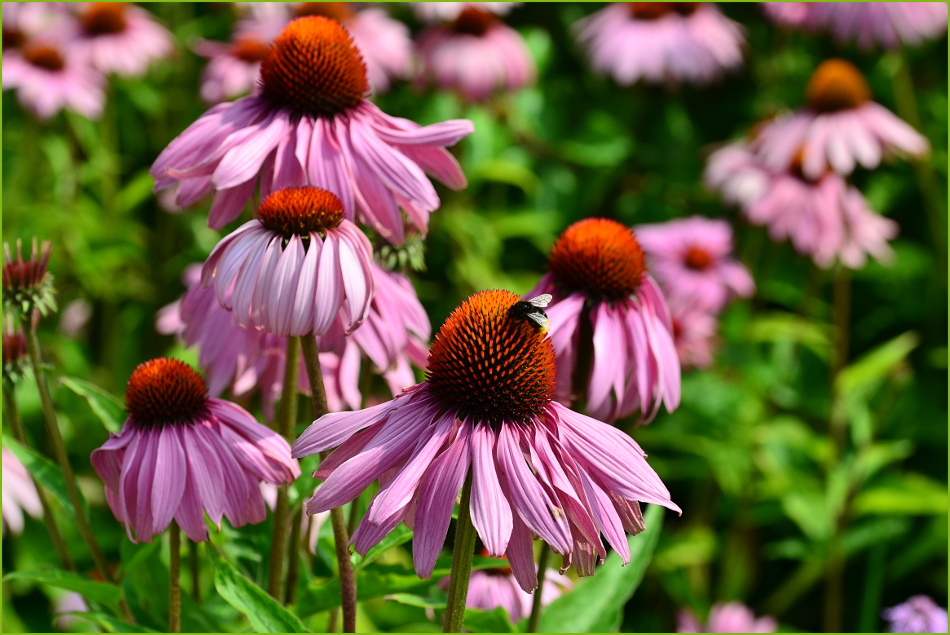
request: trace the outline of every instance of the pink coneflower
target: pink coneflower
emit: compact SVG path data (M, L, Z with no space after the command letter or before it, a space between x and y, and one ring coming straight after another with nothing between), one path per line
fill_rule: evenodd
M465 8L450 25L433 25L426 28L418 37L418 49L425 66L420 80L433 82L441 88L457 90L467 101L482 101L493 95L496 90L515 91L532 82L536 73L535 63L527 46L520 34L497 19L494 13L474 8Z
M512 8L521 4L517 2L414 2L410 3L419 18L428 22L433 22L439 20L449 22L456 20L466 9L475 9L501 16L507 15Z
M43 509L35 486L26 468L8 448L2 447L2 517L4 534L8 527L13 535L18 535L22 533L24 526L24 511L31 516L38 519L42 517Z
M25 43L20 50L11 48L3 50L2 90L16 89L19 105L40 119L49 119L65 107L91 119L96 119L101 115L105 102L104 86L105 80L100 74L78 59L71 51L67 52L57 43L49 39L38 38Z
M641 80L664 84L684 82L701 85L709 83L742 64L743 33L739 25L725 17L713 4L697 3L633 2L612 4L582 21L578 26L578 40L587 48L594 69L610 75L621 85L631 85Z
M364 98L368 90L365 66L350 36L336 21L319 17L304 17L291 22L274 41L261 65L261 93L213 107L167 146L150 169L158 191L181 182L177 202L184 207L212 191L216 192L208 223L216 230L238 217L260 181L262 197L279 188L313 185L330 191L340 199L347 219L364 221L393 243L403 242L402 208L416 227L425 232L429 212L439 207L439 199L423 169L456 190L465 186L465 179L455 159L445 149L473 131L471 121L455 120L423 127L407 120L387 116Z
M515 623L531 614L533 595L522 590L509 567L506 562L495 569L485 569L472 572L466 600L466 607L489 611L499 607L504 608L511 622ZM546 606L565 593L573 589L573 584L569 578L558 575L555 569L547 569L542 592L541 606ZM450 578L446 577L438 585L443 589L447 588ZM484 557L489 554L483 549L480 555Z
M390 17L383 8L375 7L362 8L359 3L316 2L296 3L293 13L298 17L307 16L322 16L334 19L343 25L352 38L366 66L367 79L371 89L375 93L387 92L393 78L404 78L407 74L412 53L412 41L408 26Z
M705 184L712 189L718 190L723 200L731 204L743 206L750 204L765 194L769 186L769 176L745 140L726 144L711 153L707 160L703 176Z
M324 415L294 442L294 456L303 456L341 446L324 460L315 476L325 480L305 506L310 514L337 507L356 498L371 482L379 478L382 486L352 537L357 552L364 554L403 520L415 528L413 554L416 572L425 579L431 575L446 535L456 499L471 468L471 517L476 531L491 556L506 556L520 587L528 593L538 586L531 544L533 532L564 557L564 569L572 563L581 575L592 574L596 558L605 556L601 532L626 563L630 555L624 532L637 533L644 528L637 501L651 502L679 511L638 445L622 432L553 402L556 369L554 348L544 329L519 311L521 299L508 291L486 291L473 295L450 315L435 338L429 356L426 381L407 390L393 400L358 412Z
M280 189L264 199L258 211L258 218L247 222L219 243L205 262L202 273L202 283L207 285L213 282L219 302L234 313L237 324L246 328L253 326L281 336L325 335L344 306L346 331L350 332L362 323L368 312L373 293L373 280L370 268L372 249L368 239L355 225L343 217L343 205L335 195L315 187Z
M752 223L767 226L772 240L779 241L789 238L798 252L810 256L820 267L829 267L837 259L846 267L857 269L864 267L868 255L887 263L894 255L887 241L896 237L899 229L896 223L874 212L861 193L838 174L830 172L815 179L807 178L797 160L789 172L771 173L769 187L763 195L744 207L744 213Z
M669 307L672 319L674 345L682 368L707 368L712 362L712 352L715 345L717 326L716 316L705 310L697 308L694 304L675 300L670 302Z
M203 100L208 103L216 104L250 92L258 85L261 62L265 57L269 42L252 33L236 33L229 44L205 40L199 41L193 46L195 53L210 60L202 73L200 93Z
M923 155L931 147L925 138L885 108L871 100L871 92L859 70L851 62L832 58L822 63L812 76L807 87L805 108L762 125L752 146L769 168L780 171L789 169L798 153L802 152L802 171L807 178L817 179L829 168L842 175L851 174L857 162L868 169L875 169L886 152L901 152L911 155Z
M56 25L65 17L63 9L66 3L58 2L2 2L2 46L3 50L20 47L31 38Z
M857 2L853 3L765 3L766 13L777 22L799 28L828 30L839 43L855 41L860 48L868 49L877 44L887 48L896 48L902 45L917 46L926 40L939 38L947 29L948 10L945 2Z
M764 617L756 619L754 613L746 606L738 602L730 602L725 604L717 604L712 607L709 614L708 626L704 627L692 612L685 610L680 612L677 619L678 625L677 631L681 633L768 633L775 632L778 627L776 620L770 617Z
M948 612L935 603L931 598L925 595L915 595L902 604L886 609L883 613L883 618L889 622L888 632L919 633L946 633L948 629Z
M724 220L694 216L689 218L672 220L664 223L641 225L634 228L637 240L646 254L651 270L665 292L668 299L676 298L713 313L721 311L731 297L750 297L756 288L753 279L746 268L730 256L733 248L731 226Z
M214 524L220 525L222 514L236 527L265 520L266 512L258 483L264 481L276 485L293 482L299 475L299 465L291 458L289 446L279 434L260 424L245 410L227 401L208 397L204 382L198 374L186 364L177 360L158 358L139 365L129 379L125 400L129 416L118 436L111 433L108 441L91 454L92 466L105 483L107 501L117 519L125 524L130 540L147 542L164 531L174 518L189 538L196 542L208 539L204 516L205 512Z
M678 407L680 399L680 368L672 338L672 322L663 293L647 271L645 255L632 231L616 221L594 218L577 222L564 231L552 249L549 261L549 270L528 296L550 293L555 300L547 312L550 322L551 337L557 352L558 373L557 396L564 403L586 399L586 410L592 417L610 422L640 410L643 421L652 420L663 402L669 412Z
M91 66L103 74L114 73L123 77L138 77L144 75L152 61L170 56L173 49L172 36L168 31L154 20L149 12L130 3L116 2L94 2L73 5L76 9L76 21L65 27L60 35L68 45L71 52L82 62Z

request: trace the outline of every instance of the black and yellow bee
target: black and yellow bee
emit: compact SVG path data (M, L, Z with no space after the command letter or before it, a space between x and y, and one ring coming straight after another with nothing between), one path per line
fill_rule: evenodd
M543 333L547 333L549 324L547 316L543 309L548 306L553 297L549 294L543 294L528 300L522 300L514 304L509 310L509 315L515 319L525 320L529 320Z

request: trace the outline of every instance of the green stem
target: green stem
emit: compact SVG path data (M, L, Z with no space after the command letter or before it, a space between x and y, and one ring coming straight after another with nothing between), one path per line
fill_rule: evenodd
M940 195L940 189L929 157L912 159L911 163L923 200L926 214L931 227L931 233L939 259L939 269L945 283L947 279L947 245L945 241L947 231L944 225L944 213ZM922 129L920 116L910 68L903 50L899 49L891 55L896 57L892 79L896 109L901 118L919 131Z
M170 560L169 565L169 633L181 633L181 584L180 580L181 566L181 559L180 550L181 546L180 533L177 522L173 520L169 527Z
M69 571L75 571L75 565L59 529L54 516L45 490L31 473L31 478L33 482L43 509L43 519L59 559L65 569ZM5 420L11 425L14 438L25 447L29 447L24 427L20 418L13 393L4 379L3 391Z
M73 504L77 526L83 539L86 543L97 569L106 581L114 584L115 580L107 565L104 555L86 518L80 494L59 427L43 369L36 334L32 328L23 328L25 339L39 394L48 434L53 445L55 455L61 469L70 500Z
M476 534L471 518L470 503L472 476L470 469L462 489L455 538L445 614L443 620L443 633L460 633L464 622L465 608L473 559Z
M335 551L337 557L340 580L343 632L350 633L355 632L357 600L356 593L356 582L349 551L349 532L342 508L330 509L331 523L334 534ZM328 408L316 340L311 334L300 338L311 392L312 412L315 420L328 413ZM324 452L319 455L323 461L329 453Z
M287 581L285 593L285 604L289 606L295 603L299 578L301 538L301 531L303 508L301 506L296 509L291 521L291 532L289 541L288 558L288 566Z
M198 542L190 542L189 549L189 567L191 579L191 595L196 603L200 602L200 568L198 546Z
M526 632L533 633L537 632L538 627L542 611L542 599L547 569L547 565L551 552L549 545L543 541L539 556L538 565L538 585L534 592L532 603L532 608Z
M278 488L277 501L274 514L274 529L270 555L270 565L268 591L273 598L280 600L283 595L283 584L284 562L287 551L287 540L289 525L289 511L288 488L285 484ZM296 416L298 371L299 365L299 337L287 337L287 343L281 407L278 423L278 431L288 442L292 443Z

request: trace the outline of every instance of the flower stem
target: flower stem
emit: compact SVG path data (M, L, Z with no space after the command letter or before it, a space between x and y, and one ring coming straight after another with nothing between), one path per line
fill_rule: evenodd
M43 509L43 519L59 559L65 569L69 571L75 571L75 565L60 532L54 516L45 490L31 473L31 477ZM4 380L3 392L4 406L4 418L11 426L14 438L23 446L28 447L28 442L25 431L20 418L13 393Z
M470 504L472 473L469 471L462 489L456 530L446 608L443 620L443 632L460 633L463 626L467 596L474 552L476 533L471 519Z
M189 547L189 567L191 578L191 595L195 602L200 602L200 568L198 547L198 543L191 541Z
M169 567L169 633L181 633L181 585L180 581L181 565L181 559L180 550L181 546L180 533L177 522L173 520L169 527L170 560Z
M97 569L106 581L114 584L115 580L107 566L105 557L86 518L80 494L59 427L43 369L35 330L31 328L23 328L25 339L39 394L48 434L53 445L55 455L61 469L70 500L73 504L77 526L83 539L86 543Z
M349 532L342 508L334 508L330 512L340 579L343 632L351 633L355 632L357 599L356 594L356 583L349 552ZM318 419L329 412L316 341L312 334L301 338L304 359L311 391L312 409L314 420ZM329 452L324 452L319 455L323 461Z
M291 524L291 532L289 540L287 581L285 592L285 605L291 605L295 603L299 578L300 549L302 517L303 511L302 506L297 508L292 517Z
M526 632L533 633L537 632L542 611L542 598L547 569L547 565L551 552L550 548L546 542L542 542L542 546L538 561L538 585L534 592L532 600L532 610L529 619Z
M279 601L283 595L284 582L283 578L284 566L287 550L287 540L289 525L289 512L288 485L279 486L274 515L274 529L270 555L270 564L268 590L269 594ZM278 431L289 443L293 443L294 423L296 417L298 372L299 364L299 339L295 337L287 337L287 343L280 414L278 421Z
M947 247L944 239L947 233L944 223L944 207L941 201L940 189L934 171L930 156L910 160L920 190L939 262L938 268L946 282ZM896 57L892 77L892 82L897 113L914 128L922 133L922 126L910 68L903 50L899 49L891 54Z

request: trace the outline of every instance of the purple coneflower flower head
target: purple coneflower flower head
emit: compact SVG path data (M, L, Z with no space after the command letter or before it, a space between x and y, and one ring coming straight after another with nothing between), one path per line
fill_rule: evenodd
M765 13L778 23L798 28L814 30L827 30L839 43L856 42L861 49L869 49L877 45L887 48L897 48L902 45L919 46L923 41L939 38L947 29L947 2L894 2L880 3L866 2L844 3L764 3Z
M2 46L3 50L19 48L30 39L46 30L55 26L64 18L64 2L2 2Z
M91 454L92 466L105 483L107 501L116 518L125 524L130 540L149 542L175 520L190 539L197 542L208 539L204 513L217 526L224 515L236 527L263 521L267 511L258 485L262 481L277 485L293 482L299 475L299 465L291 458L289 445L279 434L260 424L244 408L220 399L207 397L204 381L191 367L178 360L159 358L140 364L129 379L125 400L129 416L118 436L111 433L109 440Z
M718 190L722 199L728 203L743 206L750 204L759 198L769 189L769 177L745 140L726 144L711 153L707 160L703 176L704 181L710 189Z
M897 236L899 228L895 222L874 212L858 189L848 185L843 177L831 171L816 179L807 178L797 160L790 171L771 174L769 189L761 197L744 207L744 213L752 223L767 226L771 238L777 242L789 238L798 252L811 257L817 265L827 268L837 259L845 266L854 269L864 268L868 254L885 264L893 258L893 251L887 242Z
M515 91L533 82L536 74L535 62L524 40L518 32L504 24L490 11L468 6L450 24L429 26L418 37L418 50L425 66L420 78L422 82L431 81L441 88L455 90L467 101L484 101L498 90Z
M392 18L381 7L366 7L358 3L330 2L295 3L293 11L296 17L313 16L323 16L340 22L352 38L366 66L367 79L373 93L382 93L388 90L393 78L404 78L408 73L413 44L408 27L401 22Z
M5 386L14 386L24 375L28 367L28 353L25 338L20 329L14 327L13 315L6 314L2 334L2 376Z
M66 107L90 119L96 119L101 115L105 101L104 86L105 80L99 73L77 58L75 54L45 36L41 36L27 42L19 49L10 48L3 51L2 90L16 89L20 105L39 119L48 119Z
M630 228L612 220L593 218L577 222L562 233L551 252L548 272L528 296L550 293L555 300L547 310L552 340L557 353L557 397L563 403L579 402L586 398L586 412L600 420L611 422L640 410L643 421L652 420L663 402L669 412L678 407L680 399L680 368L672 336L672 321L663 293L647 270L645 254Z
M522 590L506 561L497 568L472 571L466 601L466 607L489 611L501 606L508 614L510 622L515 623L531 614L533 595ZM557 575L557 570L548 569L542 591L541 606L546 606L565 593L573 590L573 584L569 578ZM446 589L451 577L447 577L439 582L439 588ZM482 549L480 556L488 556L487 550Z
M669 299L676 298L694 304L698 308L717 313L722 310L731 297L750 297L756 288L748 269L731 257L733 247L731 226L724 220L694 216L689 218L672 220L664 223L641 225L634 228L637 240L646 254L651 270Z
M507 15L514 7L522 4L517 2L414 2L409 3L413 8L417 16L421 19L429 22L442 21L450 22L455 20L467 9L475 9L501 16Z
M209 225L217 230L238 217L253 193L259 179L262 197L282 188L310 185L329 190L341 200L346 219L367 223L394 244L404 241L402 208L414 226L425 232L429 213L439 207L439 199L425 171L457 190L467 183L456 160L444 149L474 131L470 120L454 120L423 127L407 120L388 116L365 99L368 89L365 65L351 37L339 23L323 17L305 17L292 21L272 43L262 63L260 93L213 107L167 146L150 169L158 191L181 182L176 202L184 208L212 191L216 192L209 217Z
M29 313L36 309L44 316L57 309L52 275L48 273L48 266L52 251L51 241L45 240L39 245L35 236L32 240L30 257L25 261L22 254L22 241L18 239L16 245L16 255L14 259L8 243L3 243L4 259L2 270L2 298L4 307L17 309L23 319L33 318Z
M806 108L782 117L761 126L752 147L762 158L766 166L774 170L785 170L790 168L798 153L802 151L801 168L807 178L818 179L829 168L844 176L850 174L858 163L868 169L876 169L885 153L902 152L916 157L929 151L929 143L923 136L882 106L872 101L870 89L860 71L852 63L839 59L831 59L822 63L812 76L806 90Z
M764 617L756 619L754 614L749 608L742 604L734 601L725 604L717 603L710 609L708 624L705 628L692 612L685 610L680 612L677 619L678 625L677 631L681 633L768 633L775 632L778 627L776 620L770 617Z
M719 78L727 71L742 65L743 32L739 25L726 17L712 4L676 2L613 3L578 23L578 39L587 49L594 69L612 76L620 85L631 85L641 80L656 84L676 84L682 82L700 85L707 84Z
M202 73L200 94L205 103L216 104L250 92L255 89L259 81L260 67L268 49L269 41L251 32L238 32L229 43L200 40L193 46L195 53L210 60Z
M573 564L581 575L591 575L597 558L606 556L600 533L626 562L630 554L624 531L634 534L644 529L638 501L651 502L679 511L637 444L615 428L573 412L553 400L556 368L554 348L544 329L518 309L521 298L507 291L486 291L473 295L451 314L437 334L429 354L426 381L407 390L393 400L358 412L329 414L314 422L294 443L294 456L304 456L339 446L322 464L315 476L325 480L305 506L310 514L332 509L356 498L374 479L382 485L352 537L357 552L364 554L402 521L415 528L413 554L416 572L425 579L431 575L447 533L455 501L471 468L471 512L474 527L491 556L506 556L520 586L528 593L538 586L532 550L532 532L563 556L563 569Z
M712 362L712 353L716 343L717 319L715 315L688 302L672 300L669 305L672 320L674 344L682 368L707 368Z
M946 633L948 629L948 612L935 603L931 598L925 595L915 595L903 603L883 611L883 618L889 622L888 632L903 633Z
M279 189L263 200L256 219L247 222L219 243L205 262L202 273L202 283L207 286L213 282L219 302L234 313L237 324L245 328L255 327L280 336L325 335L342 309L348 334L366 319L373 293L373 280L370 268L372 248L366 236L351 222L344 218L343 205L334 194L314 187Z
M3 529L4 535L8 527L13 535L18 535L22 533L24 526L24 511L34 518L41 518L43 513L42 505L34 484L26 468L8 448L2 447L2 511Z
M70 52L82 62L105 74L114 73L122 77L141 77L154 60L166 58L173 52L172 35L153 18L149 12L130 3L118 2L94 2L74 5L76 12L76 20L65 26L58 35L66 42Z

